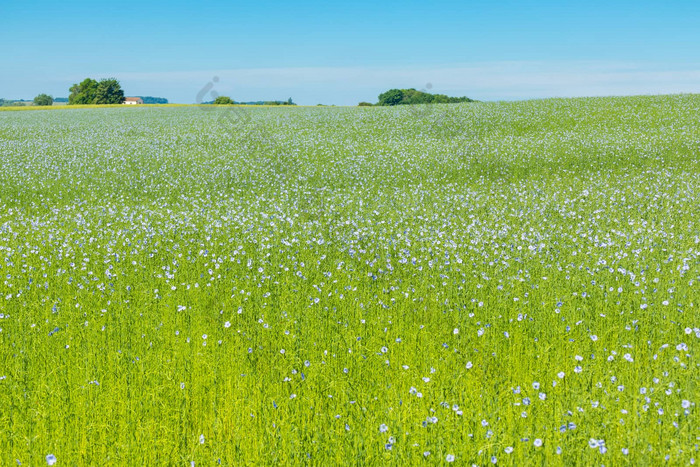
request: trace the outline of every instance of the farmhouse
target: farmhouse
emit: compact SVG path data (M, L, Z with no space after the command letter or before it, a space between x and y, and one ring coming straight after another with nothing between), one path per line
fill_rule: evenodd
M122 103L125 105L132 105L143 104L143 100L139 97L126 97L124 102Z

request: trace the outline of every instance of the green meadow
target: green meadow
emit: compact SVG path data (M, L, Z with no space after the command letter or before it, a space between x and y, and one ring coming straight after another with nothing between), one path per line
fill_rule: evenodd
M690 465L700 460L700 170L700 94L358 108L145 106L0 113L0 465L219 465L435 465Z

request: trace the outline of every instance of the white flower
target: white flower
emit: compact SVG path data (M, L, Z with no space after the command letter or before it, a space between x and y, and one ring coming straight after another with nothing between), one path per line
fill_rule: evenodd
M458 328L454 328L453 333L455 335L459 334L459 330Z
M466 363L466 367L467 369L471 369L473 366L472 362L470 361Z
M541 447L543 445L543 441L541 439L537 438L538 439L535 439L533 443L535 447Z
M388 428L386 424L381 424L379 428L379 430L382 434L383 433L388 431Z
M46 459L47 465L51 466L55 465L57 460L55 456L56 455L50 454L46 456Z
M455 461L455 456L451 454L448 454L446 457L446 462L450 463Z

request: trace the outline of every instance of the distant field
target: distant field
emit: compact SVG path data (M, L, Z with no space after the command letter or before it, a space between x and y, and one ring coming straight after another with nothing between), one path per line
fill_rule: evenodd
M30 103L26 105L22 105L6 107L0 107L0 112L5 111L15 111L38 110L55 110L59 109L63 110L76 109L83 109L88 108L95 109L118 108L152 107L179 107L188 105L186 104L146 104L134 105L112 104L108 105L104 104L94 105L95 104L87 105L69 105L64 102L54 102L53 106L36 106Z
M432 463L527 465L686 465L699 461L700 326L700 95L574 99L382 108L271 108L147 106L48 112L0 112L0 465L45 465L47 455L54 454L58 465L230 465L259 464L364 465Z

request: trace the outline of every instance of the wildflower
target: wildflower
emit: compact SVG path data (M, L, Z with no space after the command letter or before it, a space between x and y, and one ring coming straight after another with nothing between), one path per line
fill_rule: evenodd
M200 444L204 444L205 442L205 438L203 434L200 434L199 438L199 442Z
M543 445L543 441L541 439L537 438L538 439L535 439L533 443L535 447L541 447Z
M381 424L379 428L379 430L382 434L383 433L388 431L388 428L386 424Z
M446 457L446 462L450 463L454 462L455 458L455 456L451 454L448 454Z
M47 465L52 466L55 464L56 464L57 460L55 456L56 455L50 454L46 456L46 459Z
M512 453L514 449L513 448L512 446L509 446L504 449L504 451L507 455L508 454Z

